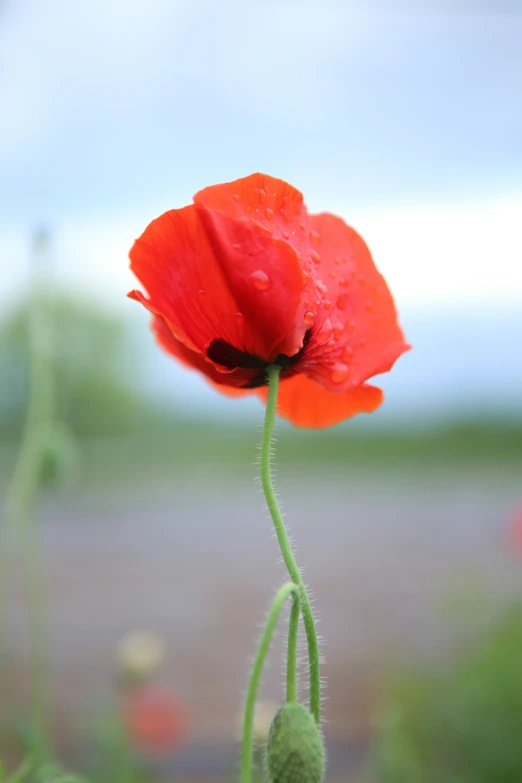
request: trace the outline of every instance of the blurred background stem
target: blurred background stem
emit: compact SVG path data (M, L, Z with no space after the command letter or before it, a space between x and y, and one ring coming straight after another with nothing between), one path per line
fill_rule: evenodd
M42 466L53 418L53 376L51 362L52 350L50 300L44 294L41 284L40 263L48 249L49 240L46 232L40 231L33 236L31 290L28 324L28 336L30 367L28 409L19 453L6 497L0 543L0 629L3 638L5 633L6 617L13 580L16 547L20 549L21 567L25 588L29 633L29 652L31 677L32 739L35 754L43 762L50 752L50 643L47 618L47 607L43 549L40 531L30 524L41 477ZM6 653L4 639L2 652Z

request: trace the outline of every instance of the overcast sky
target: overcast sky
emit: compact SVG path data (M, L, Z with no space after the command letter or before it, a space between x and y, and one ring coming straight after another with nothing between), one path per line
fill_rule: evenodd
M513 368L510 320L483 319L486 310L522 313L522 45L522 8L520 2L443 2L239 2L235 3L164 0L0 0L0 251L2 308L26 277L30 230L42 223L52 228L57 279L102 299L109 307L135 315L124 293L134 284L127 268L127 252L133 240L155 215L187 203L199 188L260 170L286 179L303 191L309 209L338 212L364 234L395 295L414 351L399 363L390 382L397 385L397 400L420 399L428 388L441 400L444 389L454 400L457 386L465 394L481 394L486 387L517 396L522 381ZM484 351L497 362L486 372ZM423 316L422 322L409 317L413 307ZM464 304L460 320L451 320Z

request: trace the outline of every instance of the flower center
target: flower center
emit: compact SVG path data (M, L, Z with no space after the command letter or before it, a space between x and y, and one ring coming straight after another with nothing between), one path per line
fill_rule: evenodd
M266 368L271 365L279 365L282 369L281 378L285 378L285 371L290 369L301 359L310 340L313 331L309 328L304 335L302 347L292 356L279 354L272 363L250 353L240 350L221 338L214 339L209 345L206 351L207 357L213 362L231 370L237 369L258 370L255 376L247 381L242 388L256 388L267 385Z

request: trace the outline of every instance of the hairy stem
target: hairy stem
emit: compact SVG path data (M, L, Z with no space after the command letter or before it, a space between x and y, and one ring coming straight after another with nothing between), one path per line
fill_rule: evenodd
M300 590L296 584L290 582L283 585L278 591L271 607L253 664L245 702L242 740L241 783L250 783L252 772L253 740L254 716L258 689L264 664L278 619L286 599L292 594L296 594Z
M308 594L294 556L273 486L271 470L271 453L279 383L280 367L272 364L268 369L268 396L261 445L261 480L268 508L270 512L284 561L292 581L299 586L299 597L307 639L309 667L310 691L310 710L317 724L320 724L320 668L318 644L314 618Z
M286 698L287 702L295 702L297 699L297 655L298 633L300 614L300 606L299 595L297 592L293 597L290 615L288 636L287 657L287 689Z

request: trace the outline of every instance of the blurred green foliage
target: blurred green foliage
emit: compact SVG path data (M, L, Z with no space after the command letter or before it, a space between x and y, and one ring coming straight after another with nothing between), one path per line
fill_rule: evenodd
M56 418L65 423L76 437L121 435L135 430L138 422L151 417L151 412L129 385L124 382L123 366L130 356L124 327L119 320L83 301L64 296L58 296L46 301L46 311L51 313L51 343L50 350L55 388ZM22 429L28 398L29 356L28 304L21 304L0 324L0 438L5 441L18 439Z
M376 752L377 780L381 783L519 783L522 777L522 606L510 610L481 641L444 672L422 671L405 676L393 686L389 701L390 706L382 721Z

